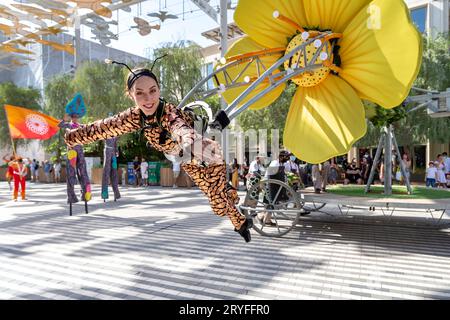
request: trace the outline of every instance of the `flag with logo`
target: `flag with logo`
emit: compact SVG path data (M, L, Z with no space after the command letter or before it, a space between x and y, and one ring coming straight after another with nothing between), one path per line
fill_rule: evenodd
M9 105L4 105L8 123L10 130L11 138L16 139L36 139L45 140L50 138L58 132L60 128L58 126L60 121L54 118L36 111L20 107Z

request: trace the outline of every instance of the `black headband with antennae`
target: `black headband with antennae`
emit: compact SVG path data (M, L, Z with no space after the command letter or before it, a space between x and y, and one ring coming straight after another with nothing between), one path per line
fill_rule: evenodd
M106 64L116 64L124 66L133 74L135 73L132 70L127 64L123 63L108 59L106 59L104 60Z
M156 76L152 71L154 66L157 61L167 56L169 54L163 54L165 55L159 57L155 59L152 65L150 70L148 69L140 69L135 72L130 68L127 64L108 59L105 59L105 63L110 64L116 64L124 66L128 69L133 76L128 78L127 82L127 86L129 90L131 89L133 85L136 80L143 76L148 76L154 79L158 85L159 87L159 83Z
M153 71L153 68L156 62L161 59L167 56L169 54L165 54L155 59L151 67L150 71L154 72Z

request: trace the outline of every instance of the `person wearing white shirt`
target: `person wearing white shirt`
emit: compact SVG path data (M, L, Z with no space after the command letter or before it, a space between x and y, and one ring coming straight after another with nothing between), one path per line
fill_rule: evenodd
M438 178L438 171L433 161L429 161L429 166L426 170L426 186L434 188L436 184L436 182Z
M249 174L261 174L262 172L262 166L261 161L262 157L260 156L256 156L254 161L251 162L249 168Z
M173 166L173 188L177 188L178 187L176 183L176 181L179 176L181 169L180 163L178 162L172 162Z
M61 164L59 160L56 160L56 161L53 166L55 178L55 182L58 183L60 182L61 178L60 174L61 170Z
M145 158L143 160L140 165L141 174L142 182L142 186L148 186L148 163Z
M299 167L297 163L295 163L295 156L290 156L290 160L285 163L284 165L286 173L287 172L291 172L297 175L299 174Z

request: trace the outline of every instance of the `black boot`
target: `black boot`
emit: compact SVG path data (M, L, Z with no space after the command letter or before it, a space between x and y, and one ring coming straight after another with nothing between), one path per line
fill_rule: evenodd
M251 229L253 225L253 221L251 218L247 218L239 230L235 229L235 231L239 233L244 239L246 242L250 242L251 240L251 236L250 229Z

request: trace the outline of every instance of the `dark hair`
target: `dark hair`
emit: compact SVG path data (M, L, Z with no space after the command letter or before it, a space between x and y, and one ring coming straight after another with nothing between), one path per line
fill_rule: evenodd
M129 91L137 80L143 76L147 76L153 79L156 83L159 88L159 83L157 78L155 74L149 69L144 68L140 68L134 70L128 74L127 81L127 87Z

